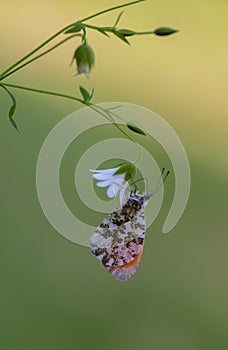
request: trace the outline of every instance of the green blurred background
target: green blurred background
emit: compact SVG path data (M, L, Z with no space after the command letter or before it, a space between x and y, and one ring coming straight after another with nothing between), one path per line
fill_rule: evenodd
M81 107L73 102L14 90L19 104L16 119L22 132L19 136L7 121L9 98L0 90L1 106L0 138L1 172L0 192L1 200L1 242L0 262L1 276L0 299L0 348L6 350L49 349L147 349L204 350L228 348L227 257L228 238L227 233L227 102L228 70L227 19L228 3L222 0L212 1L173 1L148 1L126 9L120 26L137 30L154 28L165 25L180 29L180 33L166 38L150 36L132 38L130 47L115 38L109 39L93 32L87 34L96 54L96 67L88 83L84 77L71 78L75 70L69 64L78 41L72 41L9 78L9 82L75 94L80 83L89 89L96 87L95 102L122 101L144 106L154 111L167 120L180 137L186 150L191 164L192 184L189 202L182 219L169 235L162 235L161 231L171 200L168 192L167 201L159 217L148 232L144 254L140 268L136 275L126 283L121 283L113 279L95 260L88 249L76 245L65 239L52 228L44 216L37 198L35 182L36 161L43 141L55 125L67 115ZM117 5L121 1L38 1L14 1L1 3L1 71L56 31L67 24L105 8ZM111 25L119 11L98 18L90 22L99 25ZM72 156L72 170L75 163Z

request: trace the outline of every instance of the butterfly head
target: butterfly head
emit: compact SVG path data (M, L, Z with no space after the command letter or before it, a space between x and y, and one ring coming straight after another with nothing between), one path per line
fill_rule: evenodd
M137 192L139 191L135 191L131 193L129 198L128 199L127 203L131 205L136 204L140 204L140 206L144 206L148 203L147 202L151 197L153 193L151 192L145 192L145 193L141 195Z

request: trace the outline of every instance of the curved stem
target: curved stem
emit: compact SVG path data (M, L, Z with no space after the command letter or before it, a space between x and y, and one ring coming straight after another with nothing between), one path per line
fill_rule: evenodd
M139 153L138 157L134 163L135 164L138 162L141 157L141 152L142 154L141 148L135 140L116 123L112 116L113 114L116 118L117 117L126 123L126 121L121 117L117 115L111 111L107 109L105 109L101 107L96 105L92 105L91 108L96 111L108 120L112 119L111 120L114 126L126 136L130 141L134 142L134 144L138 147ZM110 117L110 119L108 119L106 115L102 114L105 113ZM95 106L96 108L96 109L94 108Z
M74 23L70 23L72 24L66 26L57 32L49 38L27 54L3 72L1 73L0 77L4 76L4 75L10 71L15 67L25 60L31 56L54 39L68 29L74 25Z
M38 89L31 88L23 86L12 84L6 83L1 82L1 85L10 87L14 88L28 91L33 92L49 95L58 96L56 97L61 97L77 101L85 105L86 105L85 101L81 99L74 97L74 96L61 93L50 91Z
M135 140L135 139L130 136L126 133L128 136L128 138L136 144L139 150L139 154L138 157L134 163L136 164L140 159L141 157L142 152L141 148ZM111 111L108 112L117 118L123 121L127 124L125 120L123 120L125 119L121 117L115 113Z
M107 9L96 13L96 14L89 16L81 20L81 22L84 22L98 16L111 11L121 8L132 5L138 3L145 1L146 0L139 0L135 1L132 2L128 3L127 3L120 5L110 8Z
M73 100L78 102L89 107L98 113L110 122L112 122L114 126L130 140L135 143L139 150L139 156L135 162L134 161L135 165L141 157L141 149L135 140L117 124L112 116L112 114L117 117L117 115L109 110L103 108L90 102L87 102L79 98L74 97L74 96L56 92L38 89L12 84L6 83L1 82L2 87L6 86L9 87L28 91L33 92L49 95L65 98ZM123 120L123 119L124 118L120 117L119 118Z
M11 75L17 71L31 63L36 60L48 53L52 51L56 48L61 45L65 42L77 36L82 36L79 34L75 34L66 38L55 45L49 49L38 55L28 61L16 68L4 75L5 76L0 77L0 81Z

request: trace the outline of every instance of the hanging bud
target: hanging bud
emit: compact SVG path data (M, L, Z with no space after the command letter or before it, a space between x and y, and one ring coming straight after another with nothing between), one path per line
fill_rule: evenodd
M95 57L94 52L90 46L85 42L86 43L84 43L76 49L73 59L77 60L76 61L77 69L77 74L75 75L84 74L85 74L88 80L92 68L94 65L95 61Z

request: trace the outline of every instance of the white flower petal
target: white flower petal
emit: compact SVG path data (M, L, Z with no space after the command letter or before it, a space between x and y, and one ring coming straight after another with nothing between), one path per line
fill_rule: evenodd
M94 174L93 173L92 177L97 180L107 180L113 177L111 176L113 175L108 174L98 173Z
M116 167L114 168L99 170L94 170L90 169L89 171L94 172L105 173L110 174L108 173L113 173L114 174L119 168L120 167Z
M108 187L106 193L109 198L112 198L116 196L120 191L120 202L122 203L124 199L124 194L128 185L128 182L125 182L125 173L121 173L114 175L116 171L117 171L121 168L119 167L115 167L115 168L100 170L94 170L90 169L90 171L94 174L92 175L94 179L99 180L96 184L97 186L102 188L104 187Z
M123 182L122 180L118 181L118 180L112 184L112 190L115 194L115 196L118 194L121 188Z
M106 187L112 184L113 182L113 178L112 177L110 178L109 179L97 182L96 185L99 187Z
M120 167L116 167L116 168L107 169L103 170L89 170L95 174L91 175L94 176L92 177L98 180L105 180L107 179L115 173L119 168Z
M119 173L121 174L113 175L112 177L113 181L115 181L121 179L123 180L125 177L125 173Z
M124 195L126 191L126 190L129 185L128 181L126 182L122 185L122 186L120 190L119 198L120 200L120 205L123 206L124 202Z
M115 196L115 194L112 189L112 186L108 187L108 188L106 192L107 196L110 198L114 198Z
M119 178L115 180L116 181L112 183L107 190L107 192L106 192L108 197L111 198L115 197L118 193L120 190L124 180L123 178Z
M111 175L105 175L101 173L96 173L92 175L93 178L97 180L106 180L111 177L109 176Z

